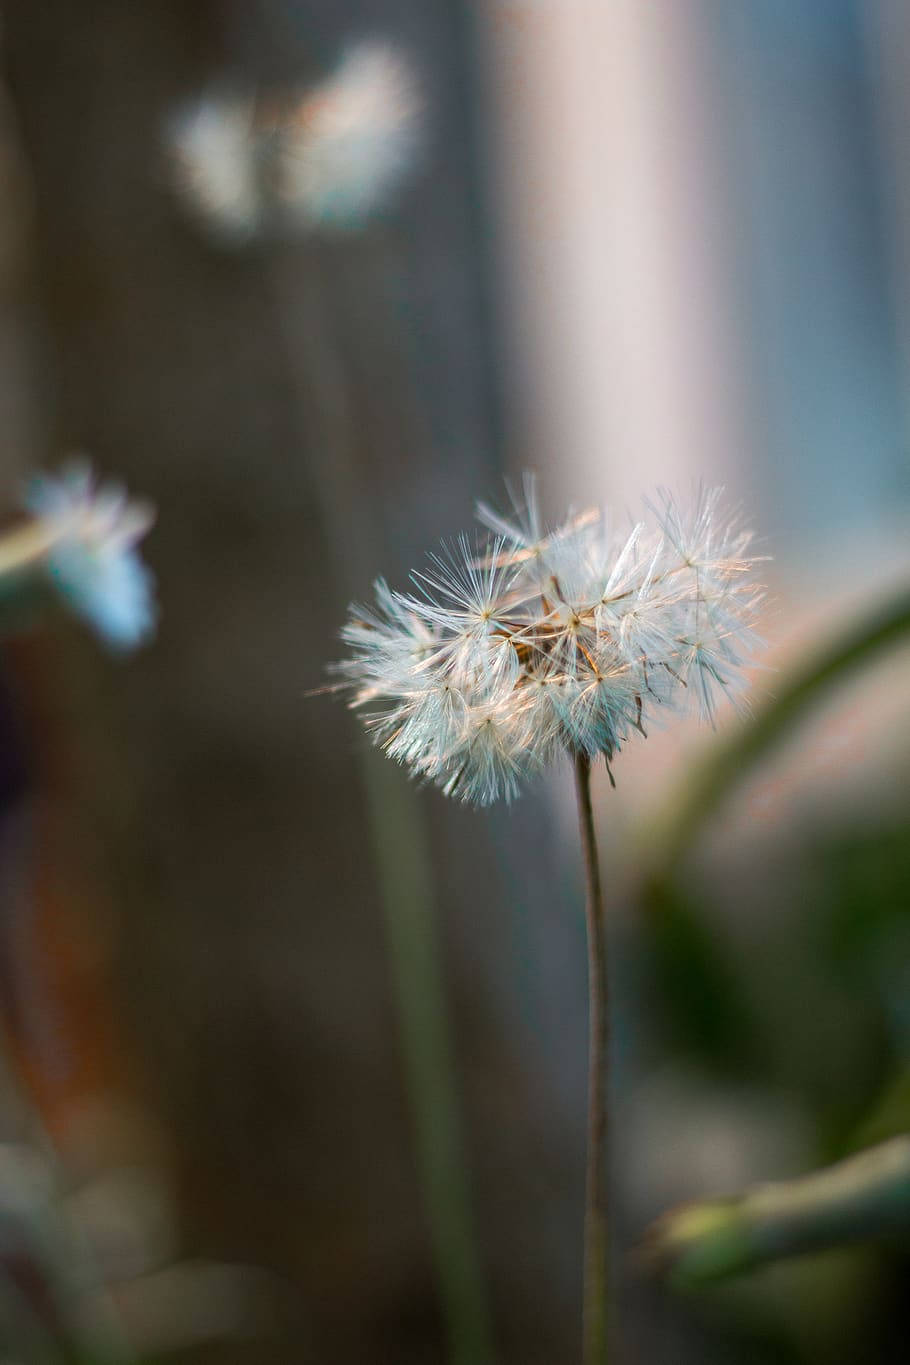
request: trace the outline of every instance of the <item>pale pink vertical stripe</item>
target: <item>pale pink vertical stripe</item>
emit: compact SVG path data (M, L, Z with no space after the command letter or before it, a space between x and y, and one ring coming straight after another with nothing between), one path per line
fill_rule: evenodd
M694 0L483 0L493 145L491 168L500 226L500 276L517 418L515 463L561 468L560 484L577 496L632 504L657 482L683 486L694 476L739 486L749 457L738 345L730 292L729 233L724 224L723 154L717 143L714 104L699 61L703 51Z

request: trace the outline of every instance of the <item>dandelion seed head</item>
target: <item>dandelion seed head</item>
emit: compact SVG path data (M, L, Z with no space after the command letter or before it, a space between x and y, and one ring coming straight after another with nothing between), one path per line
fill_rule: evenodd
M155 515L150 505L129 500L124 490L115 484L96 484L89 463L80 459L69 462L58 475L35 475L26 491L26 505L33 515L47 524L52 542L43 566L52 584L73 611L87 620L104 640L115 649L129 650L151 636L156 618L153 578L135 548L151 525Z
M342 635L352 655L336 667L356 708L370 702L366 723L376 742L418 778L436 783L446 794L477 805L515 797L525 781L561 751L611 761L633 734L646 736L649 724L675 711L695 710L712 725L723 696L741 705L750 653L762 644L754 626L762 597L751 577L756 560L748 555L749 535L722 511L721 490L700 490L687 510L663 491L644 519L617 535L608 518L593 510L572 514L552 529L541 518L533 480L525 479L523 504L513 497L513 514L505 516L480 503L477 516L490 535L480 543L466 537L430 556L427 566L413 575L414 591L401 595L379 582L372 608L353 607Z

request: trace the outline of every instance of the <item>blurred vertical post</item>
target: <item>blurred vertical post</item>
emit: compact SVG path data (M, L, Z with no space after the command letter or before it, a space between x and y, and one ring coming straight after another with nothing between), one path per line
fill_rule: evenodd
M732 241L723 198L723 150L706 47L704 0L610 1L485 0L482 10L490 53L487 80L495 143L493 191L499 208L501 262L517 418L516 442L523 462L555 463L571 497L629 503L659 483L678 485L692 477L731 480L731 458L744 465L750 445L735 328Z

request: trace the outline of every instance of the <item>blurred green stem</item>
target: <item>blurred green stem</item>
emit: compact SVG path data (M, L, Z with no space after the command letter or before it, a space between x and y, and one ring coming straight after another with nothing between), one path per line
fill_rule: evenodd
M52 592L48 576L39 572L60 535L59 528L51 528L42 520L33 520L19 525L0 537L0 634L14 634L28 627L58 600Z
M794 1180L756 1186L735 1197L686 1205L665 1215L651 1230L643 1257L678 1287L691 1287L748 1271L769 1261L910 1230L910 1137L904 1135L824 1169Z
M752 765L786 737L813 704L830 688L846 680L857 669L873 659L882 649L910 635L910 589L904 588L891 599L850 625L845 631L786 678L777 695L767 700L750 722L717 747L702 768L688 777L679 797L649 834L650 845L647 860L653 885L666 883L705 821Z
M471 1203L462 1145L446 1004L447 994L434 927L432 878L415 794L384 757L369 753L364 763L371 831L388 936L393 983L398 1009L421 1181L449 1330L452 1358L456 1365L489 1365L493 1357L483 1283L479 1269L469 1211Z
M60 537L59 528L39 519L26 522L0 537L0 576L22 572L31 569L42 560Z
M471 1204L448 1023L447 996L435 933L435 890L422 814L414 792L385 758L364 752L361 771L369 829L385 923L393 990L399 1017L421 1187L453 1365L490 1365L494 1358L486 1299L470 1211ZM306 444L336 578L349 594L360 590L375 572L376 518L356 474L362 439L351 416L358 408L338 344L336 311L330 305L325 269L340 259L329 253L319 271L311 256L307 272L294 253L279 253L268 275L275 312L293 374L302 438Z
M584 1265L583 1365L603 1365L607 1358L608 1291L607 1284L609 1252L607 1210L608 1188L608 1122L607 1099L609 1041L608 990L606 928L600 870L590 790L590 757L580 753L574 756L576 794L585 874L588 966L589 1041L588 1048L588 1117Z

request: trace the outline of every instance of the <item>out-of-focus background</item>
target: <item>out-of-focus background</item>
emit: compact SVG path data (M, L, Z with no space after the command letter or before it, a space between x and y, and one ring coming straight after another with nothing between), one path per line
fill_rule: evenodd
M575 1358L580 1303L586 1008L581 892L568 772L537 783L513 808L476 813L410 787L321 686L347 602L381 573L399 585L427 547L469 525L475 497L501 500L503 475L535 467L549 512L606 500L625 512L659 484L723 483L758 531L770 591L755 698L770 697L817 644L874 612L910 569L910 10L895 0L432 0L4 0L0 7L0 495L11 518L24 474L79 449L158 505L148 549L163 609L156 641L130 659L112 658L75 625L15 638L4 645L0 699L0 985L5 1046L0 1091L0 1353L25 1365L68 1360L27 1267L50 1256L112 1360L343 1365L560 1365ZM686 724L630 746L597 790L615 970L614 1211L628 1361L864 1365L904 1358L908 1259L898 1246L830 1251L682 1297L654 1283L633 1254L653 1218L677 1202L807 1170L910 1125L910 743L907 647L895 646L834 690L740 782L686 850L672 930L630 890L643 830L722 737ZM363 221L221 236L182 198L166 136L177 111L207 91L317 88L351 44L369 39L400 52L421 91L418 148L396 194Z

